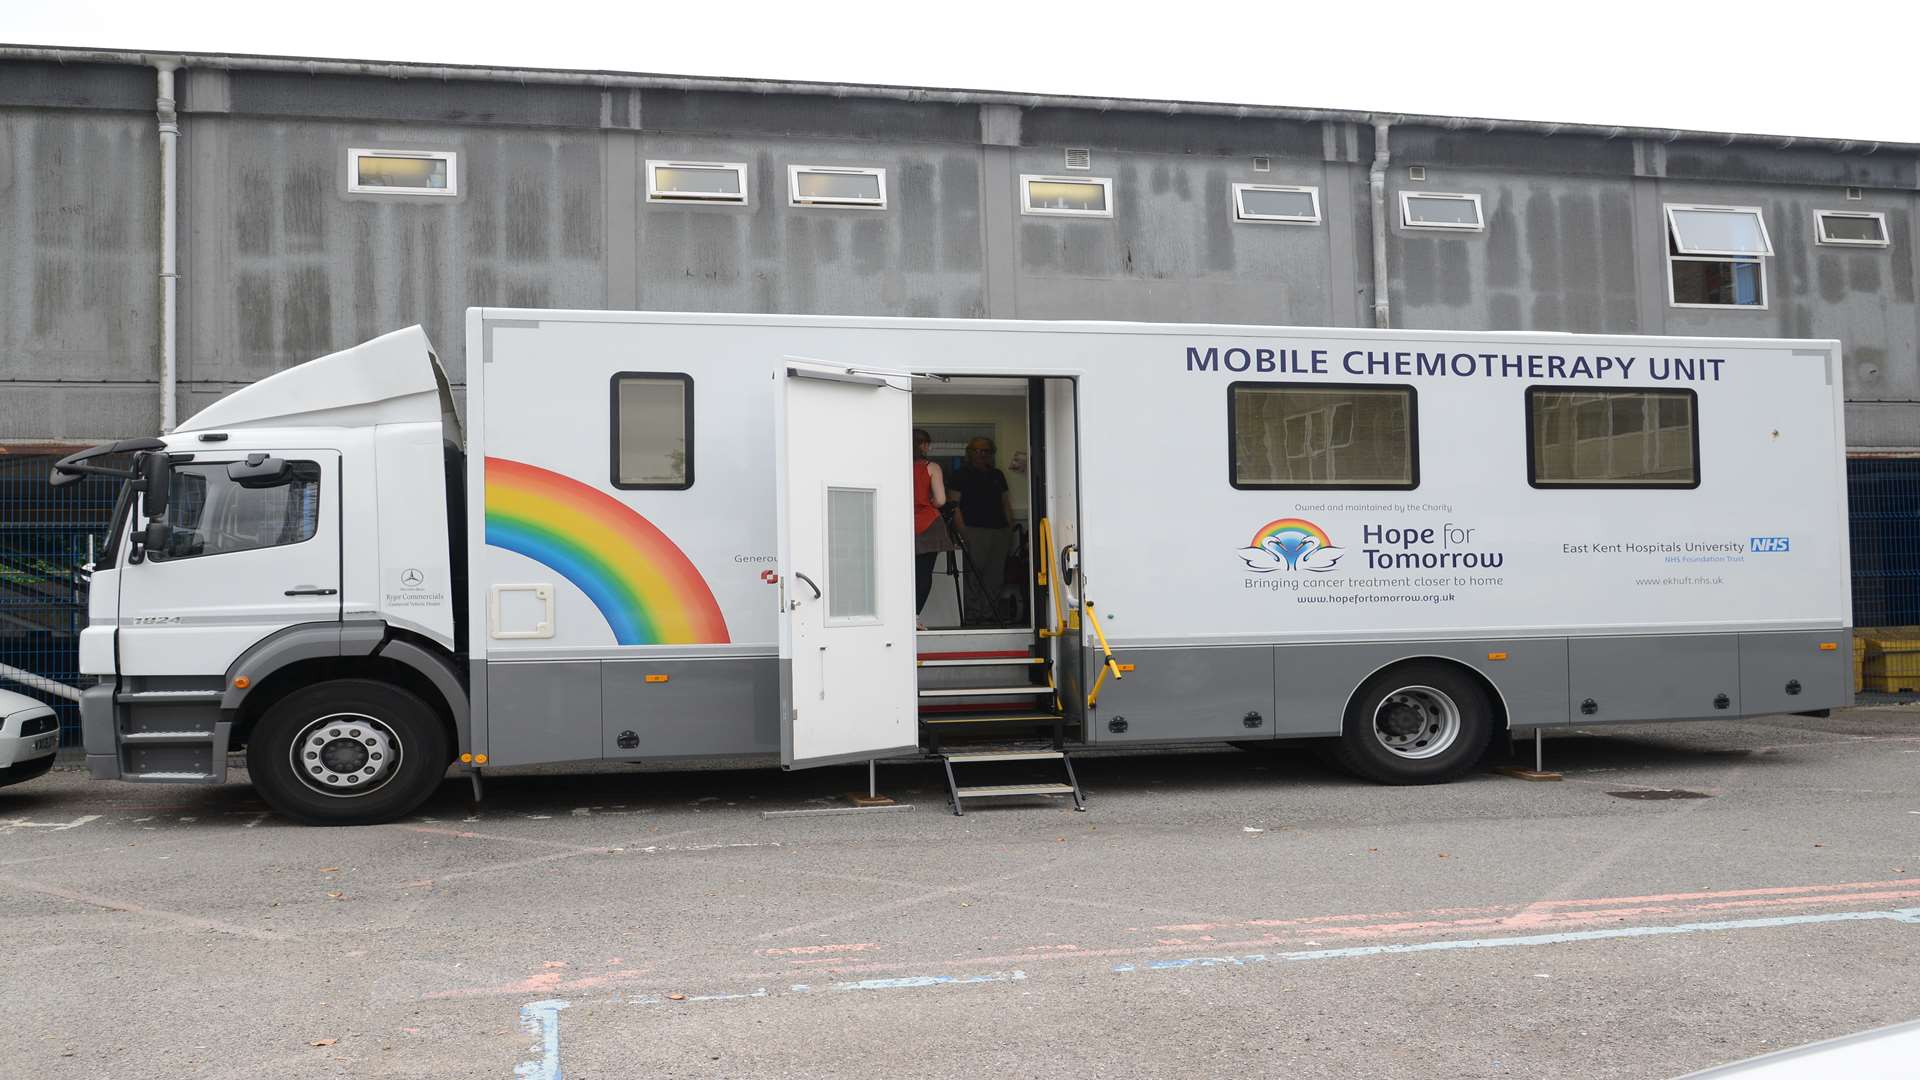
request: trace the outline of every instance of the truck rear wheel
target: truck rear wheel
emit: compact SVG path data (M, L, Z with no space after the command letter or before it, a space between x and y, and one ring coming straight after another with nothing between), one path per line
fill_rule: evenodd
M1395 666L1370 677L1354 696L1345 716L1343 734L1334 748L1334 757L1346 770L1380 783L1401 785L1446 782L1465 774L1479 759L1491 734L1493 709L1484 689L1474 678L1455 666L1433 661L1419 661Z
M452 756L447 733L438 715L412 692L373 680L343 679L301 688L274 704L258 721L247 750L248 769L256 790L273 809L299 823L322 825L358 825L388 822L415 809L435 792L444 778Z

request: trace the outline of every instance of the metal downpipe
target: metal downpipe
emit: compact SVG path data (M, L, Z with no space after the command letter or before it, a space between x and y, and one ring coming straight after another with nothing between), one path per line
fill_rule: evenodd
M163 61L155 64L157 75L156 112L160 146L161 220L160 252L161 314L160 355L160 431L167 434L176 426L177 344L177 147L179 128L174 92L174 63Z
M1376 121L1374 127L1374 157L1368 174L1372 209L1371 220L1374 326L1384 329L1392 327L1387 258L1387 233L1388 229L1386 179L1386 172L1390 162L1389 135L1390 123Z

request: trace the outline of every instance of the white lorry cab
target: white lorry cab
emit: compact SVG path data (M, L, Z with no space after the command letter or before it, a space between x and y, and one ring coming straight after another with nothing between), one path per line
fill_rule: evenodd
M1077 747L1321 739L1353 773L1388 784L1457 778L1513 730L1822 710L1851 703L1843 401L1838 343L1228 326L473 309L467 315L465 425L426 334L411 327L280 373L219 400L167 435L86 450L56 467L56 479L109 470L128 477L110 544L94 570L81 668L100 679L81 702L87 759L95 776L137 782L222 782L233 751L270 805L303 822L387 821L420 805L456 764L471 772L552 763L775 756L787 768L918 755L945 761L953 802L1008 793L1081 795L1066 754ZM966 785L953 775L988 763L1059 761L1054 782Z

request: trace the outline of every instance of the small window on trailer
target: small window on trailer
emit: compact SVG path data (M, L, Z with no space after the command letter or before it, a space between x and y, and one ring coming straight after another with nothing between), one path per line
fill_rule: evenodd
M1760 208L1752 207L1670 204L1665 207L1669 240L1670 305L1677 307L1767 307L1765 258L1774 253Z
M827 592L828 622L876 621L878 616L877 584L876 493L871 489L828 487L826 494L826 518L828 539Z
M1306 224L1320 224L1321 218L1317 187L1234 183L1232 187L1235 220L1245 222Z
M885 170L880 168L793 165L789 167L790 203L796 206L817 206L883 209L887 206L886 195Z
M348 191L355 193L437 196L458 195L457 153L449 151L427 151L350 148L348 164Z
M691 202L748 204L747 164L650 160L647 164L647 199L651 202Z
M1230 384L1228 427L1231 486L1238 489L1409 490L1418 486L1417 417L1415 388L1399 385L1240 383Z
M611 425L610 434L612 483L616 488L638 490L683 490L691 487L694 479L694 444L693 381L688 374L670 372L621 372L612 376L610 388Z
M1095 217L1112 217L1111 179L1095 177L1068 177L1021 175L1022 214Z
M1459 193L1401 192L1402 227L1413 229L1438 229L1479 231L1485 229L1480 196L1476 194Z
M1527 430L1529 483L1536 488L1687 489L1700 485L1697 395L1688 389L1606 389L1536 386L1527 390Z
M1891 245L1884 212L1877 212L1817 210L1818 242L1823 245L1887 247Z

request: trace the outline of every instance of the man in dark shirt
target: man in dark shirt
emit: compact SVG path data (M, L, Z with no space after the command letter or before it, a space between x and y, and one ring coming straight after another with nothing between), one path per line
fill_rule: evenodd
M1005 581L1005 567L1011 539L1012 514L1008 483L1003 473L994 464L996 448L991 439L976 437L967 444L965 465L953 473L948 486L959 493L959 507L964 533L981 589L966 589L966 623L993 624L1003 621L999 612L1006 609L1000 598Z

